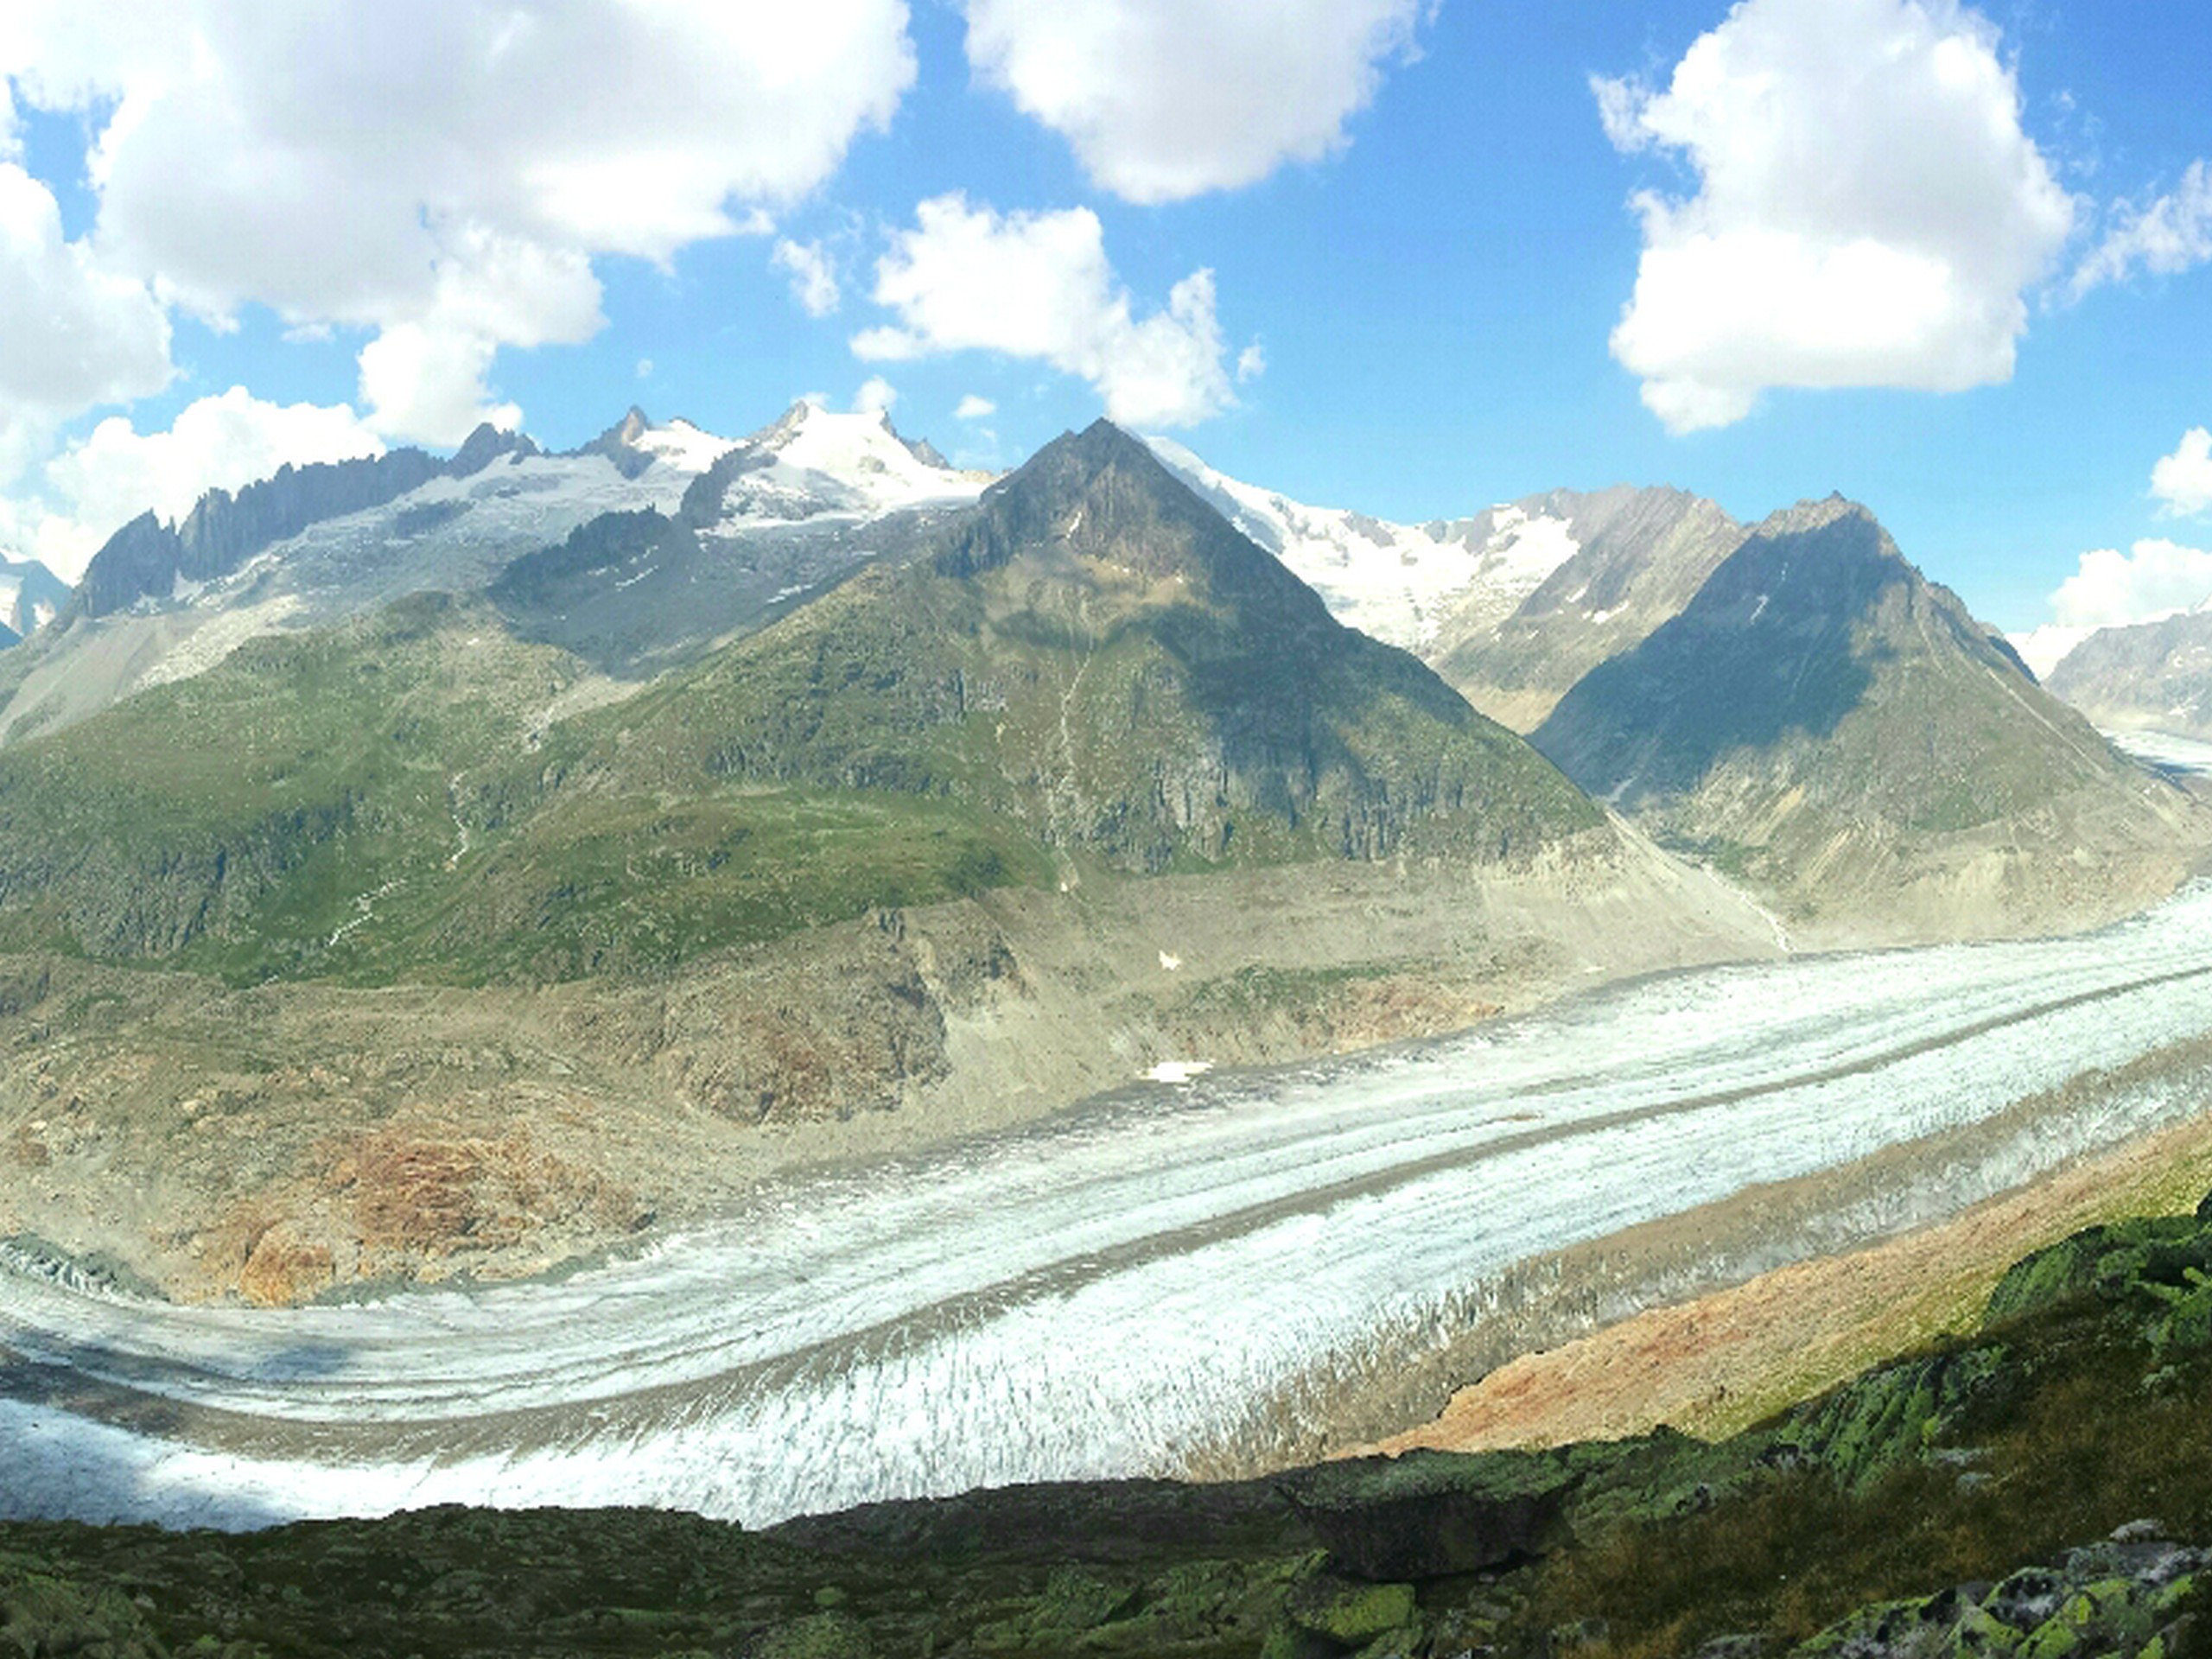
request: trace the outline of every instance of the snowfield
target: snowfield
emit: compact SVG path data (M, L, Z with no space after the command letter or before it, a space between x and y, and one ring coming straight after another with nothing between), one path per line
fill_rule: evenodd
M1291 572L1319 593L1337 619L1389 644L1416 651L1433 641L1447 613L1485 626L1503 620L1580 548L1567 522L1510 505L1495 506L1471 518L1416 526L1389 523L1346 509L1316 507L1228 477L1173 440L1148 435L1143 440L1166 467L1253 542L1275 555Z
M0 1273L0 1511L240 1526L437 1503L671 1504L758 1524L803 1511L1016 1481L1175 1472L1227 1454L1253 1464L1298 1443L1347 1378L1430 1356L1481 1318L1518 1266L1566 1246L1968 1125L1919 1176L1840 1217L1827 1243L1934 1217L2077 1155L2203 1110L2212 1094L2212 888L2198 887L2132 921L2086 938L1787 961L1649 980L1436 1044L1276 1073L1139 1087L1047 1125L916 1160L766 1189L743 1214L564 1281L277 1312L145 1304L12 1267Z

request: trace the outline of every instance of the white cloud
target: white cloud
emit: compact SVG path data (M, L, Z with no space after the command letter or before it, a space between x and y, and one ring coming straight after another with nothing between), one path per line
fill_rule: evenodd
M641 380L650 378L653 374L655 366L653 359L649 357L643 357L638 359L635 367L635 377Z
M772 264L790 275L792 298L809 315L818 319L836 312L842 298L833 261L819 241L800 244L786 238L777 242L772 255Z
M1239 385L1247 384L1264 375L1268 365L1264 349L1259 342L1254 341L1244 347L1238 357L1236 367L1236 379Z
M2077 299L2100 285L2128 280L2139 269L2157 274L2173 275L2212 261L2212 169L2202 160L2190 164L2177 190L2141 207L2122 202L2115 212L2116 220L2101 241L2078 265L2069 281L2069 291Z
M171 377L168 321L143 283L103 268L88 243L65 239L57 202L48 188L12 162L0 162L0 481L14 476L44 444L52 427L88 408L152 394L165 387Z
M1885 386L1949 391L2009 379L2027 315L2022 290L2040 279L2071 232L2074 205L2020 125L2020 92L1986 19L1950 0L1745 0L1688 49L1663 92L1619 80L1592 82L1606 133L1619 149L1674 152L1696 169L1700 188L1688 200L1643 191L1634 199L1645 243L1634 294L1611 341L1614 357L1643 380L1643 401L1675 432L1740 421L1767 387Z
M1415 26L1435 8L1431 0L966 0L968 59L977 77L1005 91L1021 111L1067 138L1096 183L1130 201L1156 204L1258 181L1287 161L1319 161L1345 146L1344 122L1371 102L1388 67L1415 57Z
M45 465L41 507L16 509L11 517L20 542L61 575L73 579L109 534L149 509L165 520L180 519L209 488L237 489L288 464L299 465L380 454L384 446L347 406L280 405L256 398L238 385L219 396L204 397L181 410L168 430L139 433L126 417L111 416Z
M2165 504L2167 512L2182 516L2202 514L2212 509L2212 431L2200 426L2186 432L2172 454L2161 458L2153 467L2151 493Z
M1211 270L1198 270L1173 286L1166 309L1139 320L1107 259L1100 221L1089 209L1002 216L987 207L973 208L957 194L921 202L914 230L899 232L877 267L874 300L897 313L900 326L869 329L853 338L852 349L863 359L895 361L972 348L1036 359L1085 379L1099 392L1110 418L1131 426L1187 426L1234 406Z
M963 397L955 410L955 418L964 423L987 418L995 413L997 405L990 399L971 393Z
M2008 642L2040 682L2048 680L2060 662L2094 631L2093 627L2044 624L2034 629L2006 635Z
M2109 548L2081 554L2077 569L2050 597L2054 618L2063 626L2088 628L2126 625L2154 620L2193 607L2212 596L2212 553L2161 539L2138 540L2127 554Z
M865 381L856 392L853 405L855 412L865 414L886 414L897 404L899 395L894 387L881 376L874 376Z
M589 260L604 253L664 261L691 242L762 229L765 210L798 200L830 176L861 131L886 125L916 73L906 0L812 0L804 8L731 6L716 0L594 0L528 9L502 0L393 0L372 7L264 6L254 0L12 0L0 29L0 68L26 105L84 112L100 124L87 163L99 204L95 243L110 268L218 322L249 302L270 305L289 324L325 322L379 330L361 365L371 419L385 432L451 442L493 406L486 378L499 348L575 340L597 326L599 292Z

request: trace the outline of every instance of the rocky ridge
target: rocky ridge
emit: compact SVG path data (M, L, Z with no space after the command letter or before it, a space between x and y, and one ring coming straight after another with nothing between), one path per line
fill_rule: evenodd
M0 626L21 639L54 619L67 602L70 588L45 565L35 559L14 560L0 554Z
M2212 737L2212 612L2199 608L2152 622L2096 630L2063 657L2045 679L2048 689L2102 728L2112 730L2158 730L2199 738Z
M1567 527L1576 550L1507 616L1465 610L1448 618L1423 656L1474 705L1518 732L1533 731L1574 684L1602 662L1632 649L1684 608L1747 532L1713 502L1675 489L1618 487L1587 494L1557 492L1522 505L1529 513L1555 516Z
M344 621L416 592L480 594L519 561L555 565L564 579L550 585L524 568L506 594L515 628L574 649L620 683L633 684L697 655L716 640L772 621L903 537L897 524L876 537L872 523L972 500L985 480L927 463L878 416L840 416L804 404L747 441L721 440L681 420L657 427L636 410L594 441L565 455L545 455L528 437L481 427L448 461L401 449L375 459L289 469L232 494L211 492L179 525L146 516L123 529L100 551L55 626L0 670L0 743L59 728L144 689L204 673L250 639ZM636 563L559 555L571 535L620 543L621 518L680 515L690 499L688 557ZM774 485L777 512L725 512L722 484L739 474Z
M1921 937L2063 927L2122 913L2182 879L2207 844L2207 818L2182 791L2119 756L2080 715L2037 687L2008 645L1973 619L1955 596L1921 577L1865 508L1834 498L1774 514L1724 562L1678 615L1580 680L1531 739L1585 789L1635 814L1658 836L1746 880L1809 937L1867 938L1885 928Z

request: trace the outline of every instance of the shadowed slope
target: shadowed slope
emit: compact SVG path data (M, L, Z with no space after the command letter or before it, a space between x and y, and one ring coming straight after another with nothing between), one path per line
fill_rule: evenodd
M1847 906L1869 912L1901 906L1916 882L1926 930L2060 920L2077 901L2092 913L2123 906L2177 880L2206 837L2201 811L2116 755L2079 716L2048 696L1949 591L1926 582L1865 509L1834 498L1773 516L1717 569L1688 607L1634 651L1599 665L1571 691L1532 740L1589 791L1647 816L1656 829L1783 898L1802 920Z

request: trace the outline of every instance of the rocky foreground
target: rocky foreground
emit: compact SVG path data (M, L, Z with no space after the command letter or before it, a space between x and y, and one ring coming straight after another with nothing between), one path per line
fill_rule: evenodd
M0 1655L713 1653L753 1659L999 1653L1327 1656L1701 1653L1708 1656L2188 1655L2205 1647L2212 1548L2212 1208L2088 1230L2018 1263L1998 1284L1978 1325L1716 1445L1670 1432L1554 1450L1347 1462L1233 1486L1131 1483L1018 1489L804 1519L763 1532L651 1510L425 1511L376 1522L301 1524L245 1536L43 1524L0 1526Z

